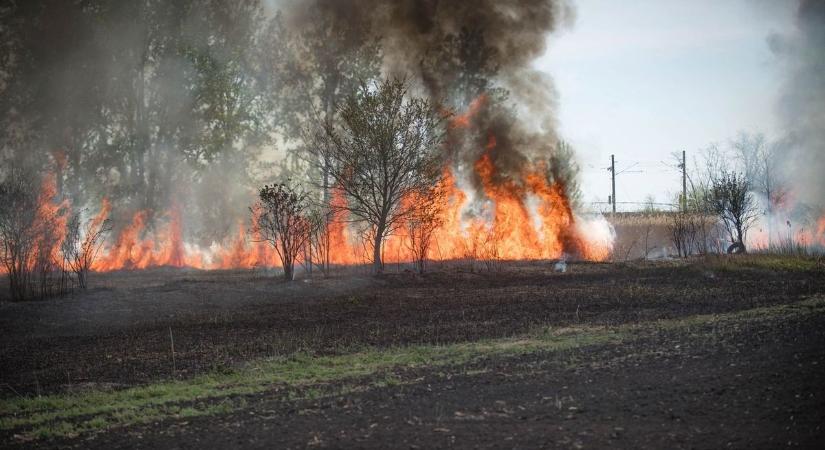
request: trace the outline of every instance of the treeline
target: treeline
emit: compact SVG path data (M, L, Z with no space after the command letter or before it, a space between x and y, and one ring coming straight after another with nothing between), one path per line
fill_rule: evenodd
M206 247L227 237L241 217L249 218L248 207L257 188L269 181L292 179L291 189L303 192L317 222L328 223L335 209L331 205L333 184L344 189L349 205L346 212L363 225L359 229L374 250L376 270L380 268L380 243L391 231L412 225L399 217L422 219L420 214L397 212L402 193L423 196L423 185L437 185L431 149L444 137L442 124L425 123L437 111L441 120L453 109L463 108L484 92L489 104L505 104L508 91L490 82L498 69L481 30L466 27L439 38L420 65L440 74L438 103L420 97L409 103L408 84L381 79L383 59L380 37L371 33L367 19L354 17L343 20L336 8L319 9L312 19L297 26L259 0L16 0L0 6L0 181L3 191L3 271L35 272L35 253L47 254L55 274L73 251L61 252L61 243L71 241L69 224L81 223L75 243L96 234L90 255L96 254L105 235L119 233L136 211L143 211L150 231L175 204L185 209L186 241ZM405 130L418 132L427 147L422 156L391 168L405 168L413 178L392 181L403 186L379 203L377 213L357 200L359 195L373 195L344 180L340 165L352 163L345 149L366 130L353 110L367 102L391 101L418 108ZM93 215L104 202L111 206L110 221L101 229L85 230ZM552 168L555 177L565 177L572 192L575 176L562 161ZM32 297L31 276L20 272L22 288L14 298ZM305 259L329 261L329 246L318 245ZM381 147L381 163L388 167L411 153L391 154ZM382 86L395 92L370 99L370 87ZM370 139L397 138L404 128L400 127ZM72 282L85 286L85 275L75 274ZM54 187L45 198L43 184L52 181ZM29 253L15 251L30 240ZM21 235L41 229L50 229L31 237ZM33 206L41 215L22 214ZM410 151L421 151L422 143L413 143ZM59 207L43 211L44 202ZM462 147L453 135L453 149ZM329 241L322 233L315 242ZM62 236L48 236L57 228ZM422 254L420 233L417 254Z
M232 195L209 195L208 188L218 179L235 184L248 183L250 165L275 122L268 83L272 56L262 44L272 33L264 23L263 9L258 1L54 1L14 1L1 8L4 36L0 98L3 167L55 173L58 194L81 206L108 196L120 210L164 211L175 196L196 202L194 210L203 220L228 226L219 210L232 211ZM221 226L201 230L206 238ZM202 199L190 194L204 192Z

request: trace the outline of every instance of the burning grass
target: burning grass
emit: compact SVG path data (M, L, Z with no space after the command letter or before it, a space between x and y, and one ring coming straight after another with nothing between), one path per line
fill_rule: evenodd
M477 163L477 171L482 177L489 200L482 205L482 212L468 218L467 213L471 203L467 195L458 185L451 171L446 168L444 183L446 193L438 222L442 225L434 230L431 238L433 244L426 259L438 261L470 259L477 260L533 260L561 258L572 249L584 260L604 261L609 257L613 238L608 224L599 218L576 217L568 204L562 187L547 182L537 166L534 171L526 172L522 183L511 184L494 181L495 169L487 156L482 156ZM91 264L91 269L98 272L144 269L155 267L185 267L201 269L249 269L261 267L280 267L280 258L272 247L248 230L255 229L258 217L253 214L251 226L239 219L236 234L225 241L205 248L185 243L185 221L178 205L163 214L154 216L157 223L150 224L151 211L142 210L135 213L128 223L120 227L114 238L103 245L100 254ZM329 246L330 264L355 265L368 263L370 255L362 239L343 212L346 199L338 197L331 201L339 206L326 231ZM66 219L70 205L66 202L55 204L54 177L47 177L38 204L55 218L50 224L49 235L50 255L56 262L61 258L57 254L66 233ZM416 261L411 248L407 229L402 227L386 239L383 255L385 264ZM104 198L99 210L93 216L92 221L99 222L111 217L113 205Z

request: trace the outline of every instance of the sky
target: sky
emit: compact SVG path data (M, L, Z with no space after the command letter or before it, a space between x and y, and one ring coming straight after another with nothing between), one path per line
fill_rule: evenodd
M760 132L769 137L781 134L775 109L783 74L768 45L769 35L791 33L794 25L795 2L778 0L632 0L576 0L576 20L572 26L549 37L547 52L534 63L535 67L550 74L554 78L559 97L559 126L561 136L576 148L582 172L583 199L588 202L606 202L610 191L609 155L615 154L617 170L617 201L620 209L634 209L637 205L622 205L621 202L643 202L651 194L657 202L670 203L681 188L681 176L672 153L687 150L690 165L693 154L712 143L727 144L739 131ZM598 210L608 205L591 205Z

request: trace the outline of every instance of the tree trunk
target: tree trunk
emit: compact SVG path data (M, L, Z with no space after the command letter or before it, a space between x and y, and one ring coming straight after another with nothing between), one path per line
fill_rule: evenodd
M279 252L281 256L282 267L284 272L284 276L286 281L290 282L294 280L294 255L291 254L289 250L290 246L288 242L283 235L280 238L280 244L281 252Z
M735 228L736 232L737 242L741 247L741 253L746 253L746 248L744 240L745 234L743 227L745 226L738 220L735 224Z
M373 256L373 274L378 274L382 273L383 265L381 256L382 254L381 249L382 251L383 234L385 230L385 225L383 221L377 225L374 241Z
M292 261L284 261L283 267L285 280L288 281L294 281L294 269Z
M322 177L323 199L323 203L324 207L329 207L331 197L330 192L330 169L331 169L329 161L326 157L323 162Z

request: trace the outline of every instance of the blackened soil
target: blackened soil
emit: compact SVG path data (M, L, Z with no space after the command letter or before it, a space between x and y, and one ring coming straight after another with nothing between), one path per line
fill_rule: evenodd
M408 448L781 448L822 448L825 443L825 316L812 314L758 321L699 326L687 329L654 331L624 343L580 348L576 350L488 360L466 367L440 368L400 374L402 384L348 395L293 402L274 392L250 397L247 408L229 415L185 420L172 420L95 435L81 440L40 443L44 445L84 448L303 448L307 447Z
M0 305L0 397L31 393L59 392L83 387L108 386L119 387L225 369L252 359L302 350L317 354L344 353L355 347L454 342L517 335L537 325L616 324L710 313L720 313L790 302L825 292L824 272L780 272L761 269L718 270L704 264L665 263L626 265L571 264L569 273L553 273L551 263L506 264L477 274L448 268L421 277L410 273L388 274L381 278L343 276L286 284L265 277L227 273L156 271L100 275L92 289L68 299ZM174 339L176 372L170 354Z

